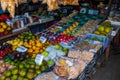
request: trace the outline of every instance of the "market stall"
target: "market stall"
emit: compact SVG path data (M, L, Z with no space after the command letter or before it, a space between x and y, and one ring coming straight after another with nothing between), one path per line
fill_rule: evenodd
M119 17L118 16L116 20L116 15L113 17L106 15L105 15L108 11L106 12L102 9L105 8L103 3L98 4L98 9L89 8L89 4L85 3L83 4L81 9L79 10L75 8L76 4L78 8L78 0L73 0L61 1L57 2L56 0L51 2L46 0L43 0L43 3L48 5L48 13L46 12L46 8L45 10L40 8L40 11L45 11L46 14L43 15L42 12L33 12L35 6L35 11L39 10L38 8L44 6L40 6L39 1L35 0L35 2L25 3L24 6L29 7L28 4L32 4L32 12L31 9L27 11L23 14L15 15L12 12L12 17L9 15L5 21L1 20L0 25L0 76L0 80L82 80L86 79L90 80L90 78L89 74L93 72L97 63L98 59L104 54L106 55L106 60L109 56L109 51L112 45L111 44L115 38L118 34L120 29L119 26L119 21L117 21ZM74 5L72 9L66 9L66 7L57 8L62 5L62 6L70 5L68 6ZM13 5L17 5L17 1L16 3ZM67 10L71 10L72 11L67 11ZM115 42L119 42L119 40Z

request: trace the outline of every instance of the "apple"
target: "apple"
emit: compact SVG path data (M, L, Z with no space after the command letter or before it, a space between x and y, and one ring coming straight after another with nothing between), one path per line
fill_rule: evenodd
M19 68L22 69L24 68L24 64L19 64Z
M62 50L64 52L67 54L68 50L67 48L63 47Z
M41 54L46 57L49 55L49 52L47 51L45 51Z
M55 47L56 50L60 50L61 48L62 47L58 44L56 44Z
M12 69L12 74L14 75L18 74L19 70L17 68L13 68L15 69Z
M54 60L51 59L47 61L47 64L50 66L54 64Z
M23 76L21 77L25 76L27 71L25 70L27 69L22 69L19 74L21 75L19 76Z
M38 75L42 72L38 69L36 71L37 76Z
M9 72L6 72L5 76L7 77L11 76L11 71L7 71Z
M13 75L11 78L11 80L17 80L18 76L19 75Z

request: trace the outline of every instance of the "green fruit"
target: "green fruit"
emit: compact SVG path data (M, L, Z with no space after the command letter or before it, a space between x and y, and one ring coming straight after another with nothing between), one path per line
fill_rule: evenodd
M17 68L13 68L15 69L12 69L12 74L14 75L18 74L19 70Z
M52 60L48 60L47 63L49 65L53 65L54 64L54 60L50 59Z
M61 47L58 43L57 45L56 43L55 48L57 50L61 49Z
M29 67L33 69L34 67L35 69L35 64L34 66L33 64Z
M30 68L30 65L28 64L25 65L26 68Z
M24 68L24 64L19 64L19 68L22 69Z
M19 76L17 80L23 80L23 77Z
M11 76L11 71L7 71L9 72L6 72L5 76L7 77Z
M45 71L46 70L46 66L41 66L41 71Z
M67 54L68 53L68 49L64 47L63 47L62 51L66 53Z
M45 51L41 54L46 57L49 55L49 52L47 51Z
M11 78L11 80L17 80L18 76L19 75L13 75Z
M22 69L19 74L21 75L19 76L23 76L22 77L26 75L27 70L26 69Z
M27 72L27 78L30 80L32 80L34 77L34 73L33 72L29 72L28 74Z
M41 73L41 71L40 70L36 70L36 73L37 75Z
M4 76L0 77L0 80L5 80L6 77L3 75Z
M11 78L7 77L6 76L5 80L11 80ZM14 80L13 78L12 80Z
M24 78L21 80L30 80L28 78Z
M39 69L40 67L41 66L37 65L36 64L35 69Z
M33 69L29 69L28 72L34 72L34 70Z
M94 30L94 34L95 34L99 35L100 33L100 32L96 30L95 32Z

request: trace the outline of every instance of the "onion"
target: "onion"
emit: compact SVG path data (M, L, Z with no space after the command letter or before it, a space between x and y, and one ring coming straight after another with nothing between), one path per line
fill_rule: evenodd
M3 64L5 62L2 60L0 60L0 64Z
M6 69L4 67L0 69L1 71L0 72L3 73Z

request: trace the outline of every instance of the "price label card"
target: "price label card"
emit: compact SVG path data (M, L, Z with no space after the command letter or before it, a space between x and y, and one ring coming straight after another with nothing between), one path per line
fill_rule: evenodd
M43 36L41 36L40 39L41 42L44 43L45 43L47 39Z
M66 63L70 66L73 66L73 63L71 61L67 60L66 59Z
M44 56L40 54L38 54L35 59L36 64L41 65L44 58Z
M92 12L94 11L90 9L88 12L88 14L95 14Z
M29 17L29 14L27 13L25 13L24 16Z
M97 53L95 52L98 52L94 49L90 49L89 52Z
M116 31L112 31L111 36L116 36Z
M26 52L28 49L23 46L19 46L16 50L16 51L21 52Z

